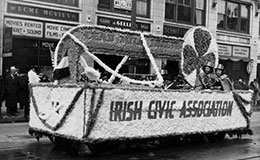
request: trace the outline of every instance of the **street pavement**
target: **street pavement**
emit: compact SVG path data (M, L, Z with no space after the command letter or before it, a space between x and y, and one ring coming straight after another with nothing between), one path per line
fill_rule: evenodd
M251 120L251 128L254 132L254 135L243 135L241 140L235 137L231 138L227 136L224 141L211 144L202 142L197 144L186 144L163 148L152 147L149 148L143 145L128 149L128 150L122 153L114 153L107 155L92 156L82 157L68 149L59 148L52 144L47 137L42 137L39 142L32 136L28 135L28 123L8 123L0 124L0 160L12 160L35 159L64 159L69 160L80 159L93 159L98 160L105 159L109 159L113 160L118 159L138 160L145 159L163 159L176 160L180 159L205 160L240 160L244 159L256 160L260 159L260 110L254 110ZM145 147L149 149L144 149Z
M18 108L18 112L17 116L7 116L6 109L6 108L7 107L3 106L0 108L1 110L0 124L3 123L17 123L24 122L28 122L29 119L28 118L24 118L24 109L19 109L19 106Z

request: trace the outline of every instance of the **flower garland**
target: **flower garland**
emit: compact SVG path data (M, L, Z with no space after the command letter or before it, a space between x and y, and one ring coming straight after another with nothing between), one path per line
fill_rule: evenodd
M243 104L243 103L248 104L252 103L251 102L244 99L238 94L234 92L233 91L233 96L242 114L246 120L247 124L247 128L249 128L250 123L250 119L249 117L251 116L252 112L247 112Z
M33 106L35 110L38 117L46 127L54 131L60 128L64 123L68 116L73 110L75 106L75 102L76 103L83 92L84 90L84 88L81 88L75 95L72 100L68 107L67 108L63 116L59 122L60 123L57 123L54 127L49 125L46 121L46 120L43 119L39 117L40 113L39 114L39 109L37 108L39 108L36 102L35 96L34 95L32 89L31 90L31 94Z
M122 67L124 63L125 65L125 62L128 60L129 56L124 56L124 57L121 61L117 66L115 70L116 73L117 71L117 74ZM108 81L108 83L112 83L113 79L114 81L115 75L112 74Z
M163 80L160 74L157 67L156 68L155 69L157 68L157 74L159 74L159 76L157 75L159 78L159 80L157 81L143 81L131 79L127 77L120 74L113 70L99 59L98 57L91 53L90 53L88 49L83 42L82 42L77 38L73 35L69 33L66 34L76 43L82 47L85 53L86 53L101 66L107 71L111 73L112 75L116 76L125 81L130 83L134 83L146 85L155 86L152 84L159 85L161 84ZM152 54L149 58L152 57L150 60L152 62L153 66L156 66L157 66L155 62L153 59L152 61L153 57ZM144 44L146 42L145 40Z
M146 41L143 33L139 34L141 35L141 39L144 47L148 56L150 61L151 61L153 67L154 67L156 75L157 75L158 81L155 82L156 87L157 86L161 86L162 85L164 80L163 79L162 75L161 75L157 66L155 62L155 60L152 54L151 53L150 48L148 46L147 41Z
M94 88L93 90L91 99L91 103L89 113L89 118L87 122L87 126L86 129L87 127L86 134L82 137L86 139L89 135L94 127L96 122L98 113L99 113L99 109L100 109L103 103L105 89L102 90L98 99L96 107L94 106L95 104L95 99L96 93ZM94 109L95 107L95 111Z

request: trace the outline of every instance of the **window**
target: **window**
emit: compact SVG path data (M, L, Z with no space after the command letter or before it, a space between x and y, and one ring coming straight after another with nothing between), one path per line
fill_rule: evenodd
M183 23L199 25L204 25L205 23L205 0L166 0L165 9L165 20L169 21L173 21Z
M137 0L136 3L136 14L141 16L145 16L148 15L147 8L148 8L147 3L148 5L148 0Z
M125 14L131 14L132 4L132 0L99 0L98 7L99 10L105 10L109 11L114 12ZM150 15L150 0L136 0L136 15L138 16L145 17L149 17Z
M202 25L204 24L205 14L204 5L205 7L205 1L203 0L196 0L195 12L194 19L195 24Z
M225 13L225 1L224 0L220 0L219 2L218 0L218 21L217 28L222 29L224 29Z
M249 20L250 10L250 6L249 4L245 4L237 3L232 1L220 0L218 3L218 22L217 27L218 29L234 31L236 32L249 33Z

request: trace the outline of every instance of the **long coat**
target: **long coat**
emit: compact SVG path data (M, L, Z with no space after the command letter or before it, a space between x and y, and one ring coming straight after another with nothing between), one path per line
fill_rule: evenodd
M4 99L4 79L1 75L0 78L0 108L2 103L2 102Z
M23 74L25 75L20 75L18 78L18 89L19 87L18 94L18 100L21 106L29 106L29 86L28 88L29 80L27 74Z
M13 76L13 78L10 74L5 77L5 91L6 107L9 108L7 107L11 108L15 108L17 107L18 95L18 80L17 76Z

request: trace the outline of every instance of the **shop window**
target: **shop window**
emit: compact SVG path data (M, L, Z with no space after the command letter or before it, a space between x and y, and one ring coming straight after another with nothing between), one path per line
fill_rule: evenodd
M195 25L205 25L205 0L166 0L165 9L165 20L168 21L172 21L181 23L185 23Z
M223 0L219 0L218 3L218 23L217 25L218 29L234 31L236 32L249 33L249 19L250 5L248 4L243 4L230 1Z
M99 10L105 10L118 13L127 14L131 14L132 4L132 0L99 0L98 7ZM145 17L149 17L150 15L150 0L136 0L136 15L138 16Z

